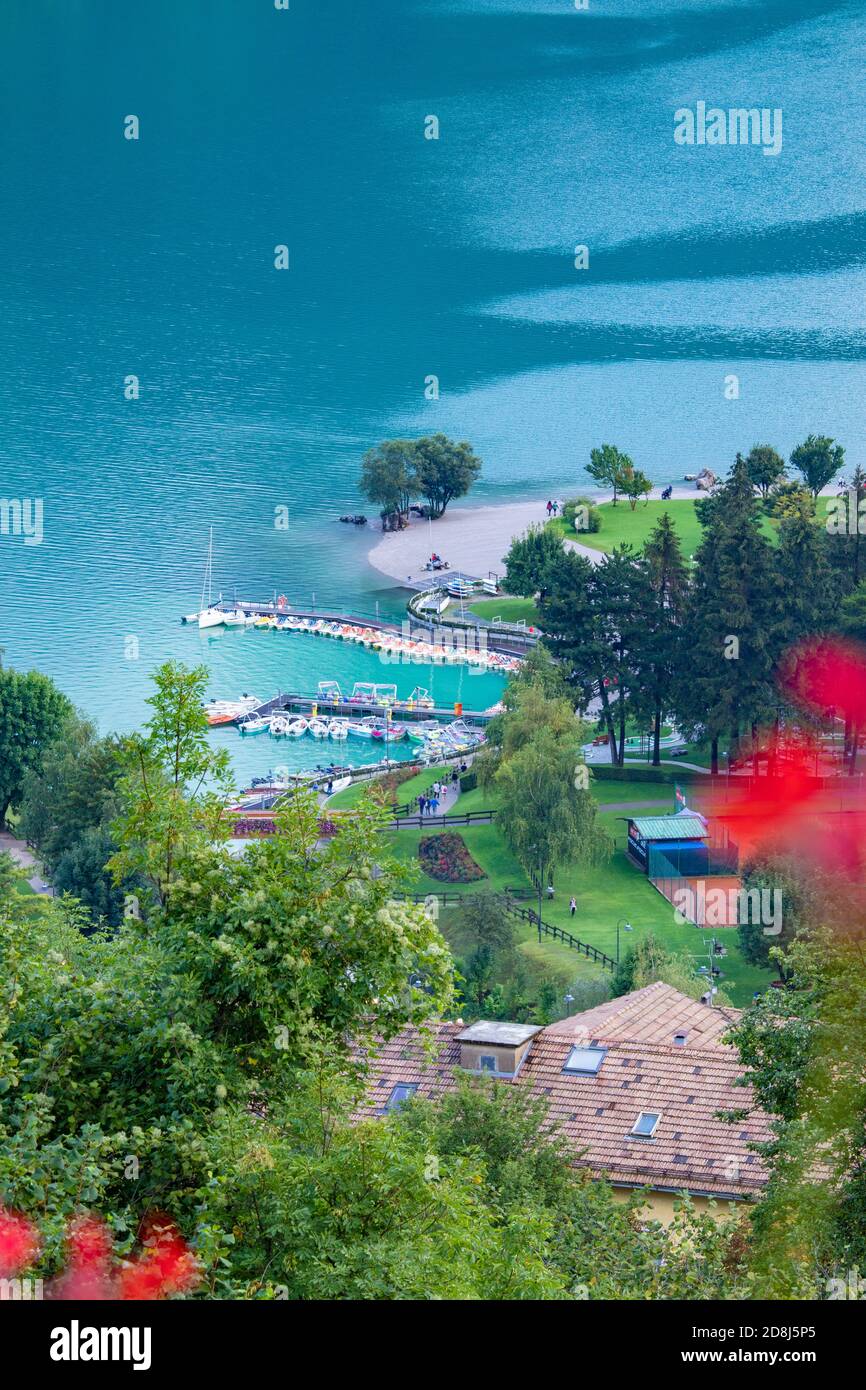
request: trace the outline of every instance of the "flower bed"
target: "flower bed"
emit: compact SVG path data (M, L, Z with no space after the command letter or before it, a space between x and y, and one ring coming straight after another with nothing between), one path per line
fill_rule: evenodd
M486 877L485 873L472 858L461 836L452 832L425 837L420 840L418 852L422 867L429 876L439 881L455 883L470 883Z

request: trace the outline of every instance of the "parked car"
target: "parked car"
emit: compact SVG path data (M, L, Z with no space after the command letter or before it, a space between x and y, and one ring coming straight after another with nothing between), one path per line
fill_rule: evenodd
M679 744L672 747L667 750L668 754L672 757L681 757L686 756L689 752L688 746L684 744Z

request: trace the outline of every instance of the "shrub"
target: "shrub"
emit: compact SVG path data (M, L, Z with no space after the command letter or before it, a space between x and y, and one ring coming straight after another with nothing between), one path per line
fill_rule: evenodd
M567 499L562 508L562 517L570 529L575 529L575 520L578 507L584 508L586 514L579 529L585 531L594 533L600 531L602 524L602 515L598 507L590 498L582 497Z
M477 774L474 771L461 774L459 781L460 789L461 793L466 793L475 789L477 785Z

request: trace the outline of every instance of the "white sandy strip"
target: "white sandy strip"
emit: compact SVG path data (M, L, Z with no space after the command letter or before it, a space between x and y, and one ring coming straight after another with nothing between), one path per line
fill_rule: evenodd
M505 568L504 559L514 536L522 534L530 524L547 522L546 499L492 506L450 509L432 524L415 517L404 531L383 534L368 555L369 562L375 569L401 583L424 577L432 583L434 576L423 569L433 549L447 561L450 568L483 578L492 573L501 576Z
M434 576L423 568L433 549L447 561L451 569L484 579L491 573L501 577L505 569L505 558L513 538L524 533L531 523L544 523L547 519L546 498L535 501L477 507L449 508L443 516L431 524L415 517L405 531L382 534L368 555L369 563L381 573L403 584L425 580L431 583ZM603 558L604 553L569 540L566 545L597 565ZM674 487L673 499L693 499L702 495L692 487ZM600 500L609 500L608 494L585 490L581 495ZM654 488L651 496L659 499L661 489Z

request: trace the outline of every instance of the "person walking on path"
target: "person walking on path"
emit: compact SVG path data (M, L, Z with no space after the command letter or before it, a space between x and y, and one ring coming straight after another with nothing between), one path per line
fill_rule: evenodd
M571 917L575 916L577 906L575 897L572 896L569 903Z
M435 793L430 803L431 813L435 818L438 812L438 807L439 803L438 798Z
M427 798L422 795L419 798L419 813L420 817L424 817L427 804Z
M551 515L552 509L552 502L548 499L546 505L546 509L548 518L549 520Z

